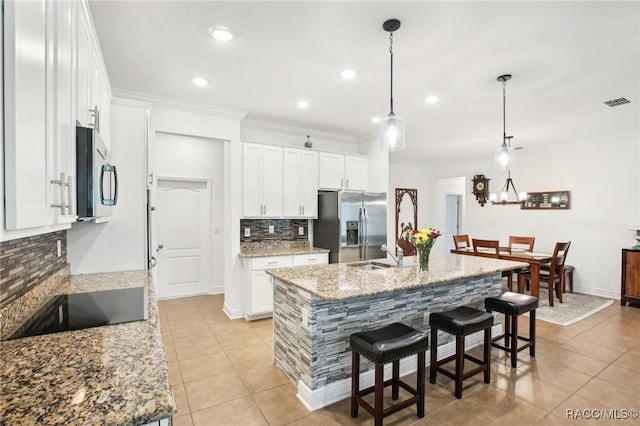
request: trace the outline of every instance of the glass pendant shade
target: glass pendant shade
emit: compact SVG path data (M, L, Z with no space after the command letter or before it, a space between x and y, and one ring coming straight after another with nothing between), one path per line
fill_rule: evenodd
M500 149L497 150L496 155L496 165L499 169L504 170L508 169L510 165L510 161L509 150L506 144L507 143L503 143Z
M385 151L399 151L405 149L405 123L404 118L391 114L389 116L381 121L380 130L380 148Z

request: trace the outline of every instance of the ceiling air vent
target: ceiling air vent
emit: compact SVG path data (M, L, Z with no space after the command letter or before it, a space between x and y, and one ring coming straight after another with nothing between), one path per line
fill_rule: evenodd
M604 102L604 104L610 107L614 107L630 103L630 99L629 101L628 99L623 97L624 98L619 98L607 101Z

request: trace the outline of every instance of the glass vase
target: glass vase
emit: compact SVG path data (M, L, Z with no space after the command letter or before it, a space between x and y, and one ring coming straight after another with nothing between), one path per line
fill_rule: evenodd
M422 248L418 249L418 257L421 271L428 271L429 269L429 257L431 249L431 247L424 247L426 248Z

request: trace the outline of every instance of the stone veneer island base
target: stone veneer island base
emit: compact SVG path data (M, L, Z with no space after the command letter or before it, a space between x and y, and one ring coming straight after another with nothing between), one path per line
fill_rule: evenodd
M417 329L427 331L429 313L446 310L463 305L484 309L483 302L486 297L499 295L501 291L501 271L526 267L523 263L451 254L432 253L429 272L421 272L417 266L362 271L351 264L338 264L285 268L268 271L274 278L274 361L298 387L298 398L312 411L350 396L351 358L349 338L352 333L380 327L395 322L400 322ZM453 355L455 343L449 334L438 335L440 356ZM373 364L366 360L361 363L361 387L373 385ZM415 356L401 360L401 376L415 372ZM480 333L467 338L467 346L475 346L481 342ZM500 320L496 317L493 333L499 332Z

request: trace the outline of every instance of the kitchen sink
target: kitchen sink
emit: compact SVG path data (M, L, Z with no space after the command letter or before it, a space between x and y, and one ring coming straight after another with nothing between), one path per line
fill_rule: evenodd
M393 266L392 265L380 262L372 261L374 262L364 263L366 264L348 265L350 266L358 269L365 270L377 270L390 268Z

